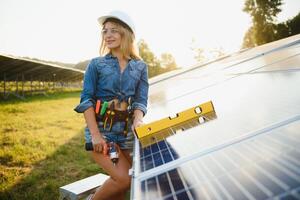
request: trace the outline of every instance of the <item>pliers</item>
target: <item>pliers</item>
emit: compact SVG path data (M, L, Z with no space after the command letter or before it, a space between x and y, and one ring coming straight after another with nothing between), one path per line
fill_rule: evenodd
M111 109L107 110L106 115L103 126L104 130L106 130L106 128L108 120L109 120L109 131L111 131L113 123L113 119L115 114L114 109L114 102L112 102L110 106L110 108Z

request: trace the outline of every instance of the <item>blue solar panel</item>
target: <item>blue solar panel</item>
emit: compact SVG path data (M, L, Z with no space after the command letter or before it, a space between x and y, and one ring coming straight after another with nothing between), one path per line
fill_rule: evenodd
M145 119L149 122L168 116L172 113L184 110L202 102L213 101L217 117L208 118L209 123L199 124L185 124L184 131L177 133L172 129L160 136L153 136L152 140L146 144L142 142L136 141L134 154L133 177L131 199L152 199L159 200L172 199L176 200L207 199L300 199L300 95L299 91L300 79L300 35L294 37L248 50L225 58L205 66L181 72L169 78L156 79L150 87L150 102L149 111Z
M167 144L168 143L164 140L161 141L153 144L145 148L141 148L140 151L141 153L139 154L143 155L141 158L141 170L144 171L156 167L174 160L178 158L178 156L171 146Z

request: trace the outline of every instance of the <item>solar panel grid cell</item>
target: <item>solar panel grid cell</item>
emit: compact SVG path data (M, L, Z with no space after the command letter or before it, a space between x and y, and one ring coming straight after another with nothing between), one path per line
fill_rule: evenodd
M164 149L164 151L163 149L161 153L162 153L163 160L164 158L164 163L170 162L170 161L174 160L173 157L168 149Z
M275 177L286 185L285 189L287 190L291 188L294 188L298 185L300 185L300 178L293 173L292 173L285 168L278 165L274 165L276 164L272 162L263 161L258 164L270 173Z
M241 183L246 187L245 185L249 184L251 189L251 187L261 188L256 192L260 193L260 189L262 191L269 196L271 196L271 192L263 185L258 181L250 174L249 174L248 170L244 169L238 170L239 167L237 162L223 152L219 152L222 153L223 153L224 157L226 157L226 158L232 165L236 166L233 173L241 173L237 175L233 175L236 177L240 177L238 178L242 179ZM254 194L254 196L258 196L257 195L263 196L263 194ZM221 160L220 161L223 165L224 160ZM227 170L228 172L232 172L234 170ZM242 180L247 180L247 182L242 182L244 181ZM247 179L244 178L247 177Z
M155 167L157 167L163 164L163 162L162 157L160 152L156 152L158 153L154 153L153 156Z
M158 190L157 186L156 177L154 177L147 180L147 194L146 198L147 200L151 200L159 198L159 193L157 192ZM152 192L153 191L155 192Z
M288 190L288 186L283 182L278 177L273 174L272 175L272 171L270 171L266 168L265 167L262 163L267 161L263 160L265 161L255 162L253 165L254 168L256 168L256 170L260 170L261 171L265 174L266 174L267 177L272 180L277 184L286 190Z
M186 191L182 191L182 192L176 194L177 199L180 200L189 200L190 199Z
M223 186L221 187L220 183L215 180L213 180L207 184L211 187L210 188L214 193L213 192L215 199L223 200L224 199L230 199L229 196L230 196L226 190L225 190Z
M226 175L219 178L219 180L220 182L228 192L233 198L234 199L248 199L245 195L241 190L239 186L240 185L235 184L232 180L228 175Z
M299 200L299 197L297 197L292 194L287 194L280 196L280 199L283 200Z
M213 178L214 177L212 173L204 166L202 162L198 162L197 166L195 161L191 164L192 168L189 169L193 170L191 172L194 176L197 181L195 182L194 183L195 185L193 185L194 191L198 188L200 187L199 192L195 193L196 198L194 199L205 199L209 198L208 193L212 196L217 199L226 199L226 197L222 192L222 187L221 190L218 186L218 185ZM188 182L189 182L193 183L193 181L189 178Z
M178 173L177 170L174 169L174 170L169 171L169 175L171 179L173 186L176 192L177 191L184 189L184 186L182 182L181 178L180 178Z
M148 155L148 156L144 158L144 165L142 169L144 169L144 171L150 169L154 167L153 158L152 159L152 154Z
M162 174L158 176L158 179L161 190L162 196L166 196L170 194L171 194L171 190L169 181L167 175L168 174Z
M165 140L158 142L159 148L161 150L167 149L168 148Z
M199 185L193 189L196 190L197 190L197 187L199 187L200 192L197 192L195 196L197 197L194 199L207 199L213 197L214 195L211 189L212 188L208 186L211 184L207 183L201 183L203 184Z
M151 150L152 154L153 154L159 151L158 145L159 144L155 143L150 146L151 148Z
M268 195L252 180L245 174L243 170L238 170L240 171L235 171L232 173L233 177L238 177L238 179L243 188L245 188L254 199L264 199L268 198Z

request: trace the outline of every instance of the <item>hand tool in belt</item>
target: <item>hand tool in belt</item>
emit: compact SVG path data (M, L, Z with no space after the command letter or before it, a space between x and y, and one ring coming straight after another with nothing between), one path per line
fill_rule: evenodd
M132 107L131 109L132 100L130 96L128 99L127 111L127 115L125 120L125 124L123 133L125 137L127 137L128 129L128 125L129 117L133 116L132 115Z
M99 120L103 121L104 125L103 123L104 130L108 129L107 130L111 131L114 122L124 122L124 128L123 133L126 138L128 131L129 118L130 118L132 114L131 109L131 97L128 101L128 103L124 101L120 102L116 99L111 100L113 101L107 102L105 100L101 107L101 110ZM106 127L109 126L108 128Z
M115 115L114 106L114 100L110 105L108 110L106 112L105 118L103 126L104 130L106 130L107 124L108 121L109 123L109 131L111 131L114 120Z
M98 115L100 111L101 104L101 100L97 100L95 110L95 114Z
M97 100L96 103L95 109L95 113L96 121L100 121L100 112L101 104L101 100Z
M104 101L104 102L101 109L100 114L102 117L104 115L108 106L108 102L106 101Z

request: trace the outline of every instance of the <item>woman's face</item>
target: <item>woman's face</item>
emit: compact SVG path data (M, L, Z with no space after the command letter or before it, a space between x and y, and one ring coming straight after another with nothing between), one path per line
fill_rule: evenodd
M107 47L108 48L112 50L112 49L116 49L120 47L121 43L121 36L120 31L114 23L110 22L106 22L104 25L102 32L103 38L103 39Z

